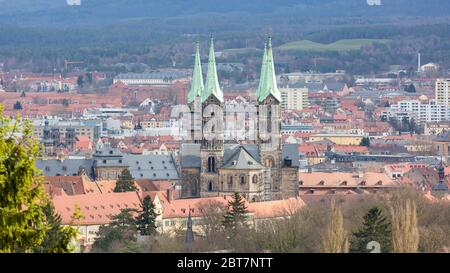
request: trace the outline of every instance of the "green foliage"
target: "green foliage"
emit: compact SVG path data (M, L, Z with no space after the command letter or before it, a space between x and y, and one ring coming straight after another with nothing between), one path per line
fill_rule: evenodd
M14 104L13 109L16 110L22 110L23 109L22 105L20 101L18 101Z
M45 215L41 205L45 204L46 198L42 186L42 178L39 171L34 164L39 155L39 147L38 143L32 136L33 131L30 121L25 121L19 123L20 118L19 116L13 121L9 118L3 115L1 107L0 109L0 197L0 252L29 252L33 250L34 246L41 244L45 237L47 226L45 223Z
M155 211L155 207L151 200L149 196L146 196L143 200L141 206L141 210L139 214L136 219L136 222L138 227L137 228L140 233L140 235L145 236L153 235L157 233L157 229L155 221L156 221L157 214Z
M390 222L383 214L382 210L377 207L372 207L368 211L364 217L363 225L358 231L353 233L354 238L351 242L350 252L368 253L367 244L372 241L375 241L379 243L381 247L381 252L384 253L391 252L392 249L391 244L391 238Z
M230 231L235 236L238 230L247 227L247 212L248 214L247 208L245 204L245 201L239 193L235 192L232 200L228 202L228 210L224 216L223 223L226 230Z
M134 180L131 174L128 169L124 169L120 175L116 183L116 185L114 189L114 192L127 192L136 191L137 189L136 184L135 186Z
M83 76L79 76L77 79L77 85L79 88L83 87L84 83L84 78Z
M370 145L370 139L368 137L364 137L361 141L360 146L364 146L369 147Z
M132 209L123 209L118 215L112 216L109 225L104 225L99 228L98 235L99 236L95 241L93 245L93 252L123 252L124 248L126 248L131 241L135 241L135 237L137 232L137 228L136 221L133 215L136 211Z
M70 245L77 235L77 231L72 225L68 226L61 226L61 216L55 213L53 204L49 202L43 207L46 218L46 222L49 226L49 228L46 232L44 240L40 245L35 247L34 252L43 253L69 253L74 251L74 247Z
M70 244L76 236L76 230L70 227L62 227L60 217L54 213L54 209L42 187L42 176L34 164L39 155L39 144L32 136L33 131L31 124L28 120L20 120L20 115L13 121L2 114L2 109L0 105L0 139L4 140L0 142L0 252L44 252L59 253L72 251Z

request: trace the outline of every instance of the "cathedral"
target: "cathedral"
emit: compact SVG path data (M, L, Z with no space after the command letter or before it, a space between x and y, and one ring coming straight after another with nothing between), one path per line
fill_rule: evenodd
M250 141L244 141L228 140L224 139L224 123L223 114L225 106L223 92L219 84L217 73L214 48L214 39L211 37L207 70L205 82L203 78L201 62L198 42L196 48L195 61L191 85L187 98L187 103L191 112L192 125L190 129L191 140L186 141L181 145L180 160L181 169L182 197L205 197L229 195L238 192L251 202L270 201L298 196L298 179L299 157L297 145L281 143L281 95L277 85L272 49L271 38L269 37L264 49L259 86L256 88L254 104L256 112L253 119L254 138Z

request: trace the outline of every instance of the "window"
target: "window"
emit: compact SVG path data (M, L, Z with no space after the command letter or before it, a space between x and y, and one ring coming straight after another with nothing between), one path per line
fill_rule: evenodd
M67 166L63 166L62 169L65 173L67 170Z
M255 173L255 175L253 175L252 182L255 184L259 183L258 182L258 177Z
M240 184L243 185L245 184L245 177L246 176L242 175L240 177Z
M213 191L213 186L212 181L209 181L208 184L208 190L209 192Z
M230 175L228 181L228 191L231 191L233 187L233 176Z
M274 167L274 162L273 158L269 157L265 159L265 165L266 167L270 167L270 168Z
M209 157L208 158L208 166L207 171L210 172L215 172L215 158L211 156Z

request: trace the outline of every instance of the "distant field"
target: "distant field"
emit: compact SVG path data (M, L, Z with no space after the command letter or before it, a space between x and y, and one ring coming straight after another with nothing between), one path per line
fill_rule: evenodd
M324 44L313 42L308 40L304 40L293 42L287 43L282 45L277 48L278 50L289 51L344 51L359 50L362 46L371 44L376 43L388 43L392 40L382 39L347 39L343 40L339 40L333 43L329 44Z

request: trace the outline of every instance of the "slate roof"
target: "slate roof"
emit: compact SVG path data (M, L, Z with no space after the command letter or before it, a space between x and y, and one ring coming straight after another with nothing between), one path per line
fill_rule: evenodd
M139 179L146 178L156 180L175 180L179 179L179 175L174 161L171 155L154 155L156 154L142 155L127 154L123 156L125 162L127 162L129 170L131 174L135 179Z
M253 158L251 154L242 146L238 146L240 147L235 148L233 153L229 158L223 165L222 168L231 169L259 169L264 168L260 163Z
M63 160L53 159L48 160L36 160L36 167L41 170L44 176L78 176L80 169L84 169L87 175L94 178L93 163L93 159L67 159Z

